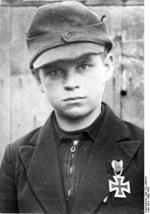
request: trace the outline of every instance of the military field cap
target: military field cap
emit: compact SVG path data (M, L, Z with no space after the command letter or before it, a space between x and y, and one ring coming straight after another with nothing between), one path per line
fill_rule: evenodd
M75 58L81 55L88 53L100 53L106 49L110 51L113 45L112 41L109 38L107 31L107 27L103 19L104 16L99 17L87 7L80 3L75 1L67 1L59 3L51 3L38 8L31 22L26 35L26 40L29 53L29 60L30 68L38 68L44 65L52 62L57 60Z

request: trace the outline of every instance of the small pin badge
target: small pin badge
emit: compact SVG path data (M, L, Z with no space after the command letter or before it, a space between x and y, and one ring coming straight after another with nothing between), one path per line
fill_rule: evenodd
M119 160L113 160L111 163L111 165L114 171L114 177L113 175L114 181L110 180L109 181L109 192L111 192L115 191L114 197L121 198L126 198L125 192L129 193L129 195L131 191L130 190L130 183L129 181L125 182L124 181L125 177L123 175L122 177L123 167L123 161L121 160L117 161Z
M103 203L107 203L108 199L108 196L106 196L103 201Z

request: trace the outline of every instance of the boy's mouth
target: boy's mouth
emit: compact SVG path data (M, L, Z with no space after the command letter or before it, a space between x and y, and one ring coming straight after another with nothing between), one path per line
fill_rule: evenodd
M70 97L63 100L63 101L67 101L80 100L85 99L85 97L78 96L76 97Z

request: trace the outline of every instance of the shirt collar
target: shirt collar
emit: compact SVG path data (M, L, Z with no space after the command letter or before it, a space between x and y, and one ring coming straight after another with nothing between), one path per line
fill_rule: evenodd
M62 130L59 126L56 119L55 113L53 112L52 116L52 120L56 136L57 140L58 138L57 142L58 146L60 143L66 142L70 142L70 139L78 139L80 140L89 139L93 142L95 142L96 137L99 131L102 124L105 112L105 107L102 102L101 108L101 112L100 114L93 123L89 126L83 129L75 131L69 132Z

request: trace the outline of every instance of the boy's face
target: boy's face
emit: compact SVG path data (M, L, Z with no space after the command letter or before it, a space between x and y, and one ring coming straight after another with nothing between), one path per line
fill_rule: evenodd
M76 119L84 117L90 114L99 110L101 106L101 102L104 91L105 86L105 82L109 79L111 70L112 61L110 57L106 57L108 60L104 59L104 56L93 54L87 54L77 57L79 58L68 60L60 60L50 64L46 65L39 69L39 73L40 83L44 90L47 96L50 103L55 110L57 114L69 119Z

